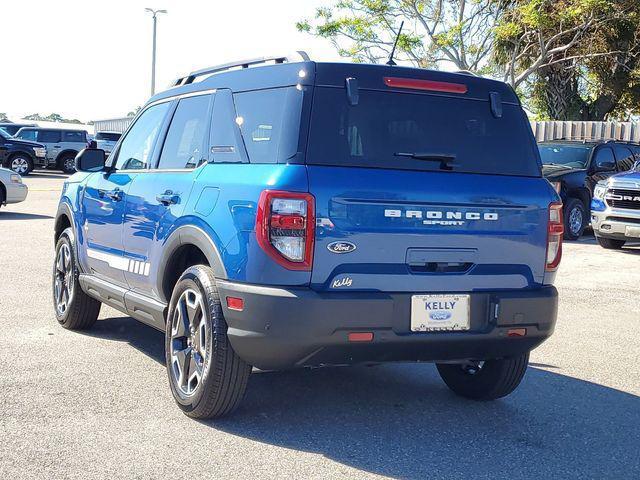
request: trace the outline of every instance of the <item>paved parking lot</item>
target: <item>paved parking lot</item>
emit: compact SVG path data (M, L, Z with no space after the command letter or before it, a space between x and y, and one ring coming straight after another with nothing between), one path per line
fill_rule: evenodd
M27 202L0 210L0 479L111 478L374 478L378 477L471 479L475 478L640 478L640 334L640 246L616 252L602 250L591 236L567 245L557 284L561 294L560 315L555 335L532 354L532 364L520 388L511 397L492 403L471 402L453 396L440 381L433 365L395 365L252 374L246 399L235 415L213 423L190 420L177 409L168 389L163 360L162 334L104 306L97 327L86 333L67 332L57 325L53 316L50 289L53 220L63 176L39 172L25 179L31 189Z

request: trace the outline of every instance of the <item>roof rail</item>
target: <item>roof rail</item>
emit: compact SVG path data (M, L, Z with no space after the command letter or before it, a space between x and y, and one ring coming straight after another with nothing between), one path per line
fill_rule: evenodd
M269 62L272 61L277 64L281 64L287 62L292 62L294 59L288 56L275 56L271 57L260 57L252 59L241 60L213 66L194 71L185 76L177 78L171 85L172 87L190 84L194 82L199 77L211 74L218 73L236 68L247 68L251 66ZM310 61L310 58L306 52L302 51L295 51L302 61Z

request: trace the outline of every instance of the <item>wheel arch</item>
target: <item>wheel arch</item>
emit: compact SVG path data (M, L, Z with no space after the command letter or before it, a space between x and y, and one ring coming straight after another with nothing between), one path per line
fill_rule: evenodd
M175 230L164 244L162 257L159 262L157 272L156 288L161 296L161 300L168 303L175 284L182 273L187 268L196 264L206 264L211 268L215 277L221 279L227 279L227 273L217 246L206 232L196 226L182 226Z
M73 216L71 209L66 203L61 203L58 208L55 219L54 226L54 247L57 242L60 236L65 229L68 228L75 230Z

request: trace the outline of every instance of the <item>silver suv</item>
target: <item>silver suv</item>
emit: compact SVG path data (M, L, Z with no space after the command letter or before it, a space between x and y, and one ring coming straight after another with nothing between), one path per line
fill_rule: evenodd
M621 249L627 241L640 241L640 157L631 171L615 175L604 181L599 182L594 189L594 194L591 206L591 221L594 232L599 244L603 247L609 249Z
M19 130L15 136L17 138L37 142L46 146L47 153L46 158L47 167L52 167L61 170L66 173L71 173L75 172L75 157L79 151L87 147L88 137L87 131L83 130L60 129L33 127L26 127Z

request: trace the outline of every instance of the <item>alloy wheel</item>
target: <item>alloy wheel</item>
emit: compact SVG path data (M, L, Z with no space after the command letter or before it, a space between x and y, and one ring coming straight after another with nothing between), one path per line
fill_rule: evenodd
M75 158L73 157L67 157L64 162L64 168L66 172L71 172L75 170Z
M60 248L57 255L55 267L54 293L55 297L56 307L59 315L63 315L67 310L72 297L75 282L71 257L70 249L67 244L63 244Z
M29 167L28 161L25 158L19 157L15 158L11 161L11 170L21 175L25 174L28 171Z
M170 351L171 371L174 383L183 395L189 396L194 394L198 389L202 381L206 357L206 346L209 333L209 328L201 294L192 289L186 289L178 300L172 320L171 329Z
M582 227L583 221L583 217L582 212L580 208L576 206L570 211L569 216L569 227L573 235L578 235Z

